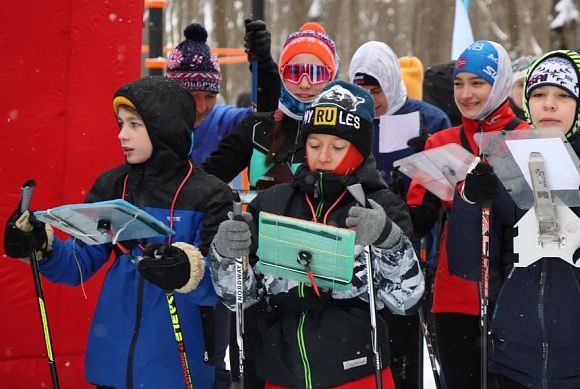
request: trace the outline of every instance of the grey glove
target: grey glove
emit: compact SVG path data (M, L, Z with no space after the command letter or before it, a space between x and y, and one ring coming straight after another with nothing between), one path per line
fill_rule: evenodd
M237 258L249 255L251 240L251 232L248 223L252 220L252 216L250 213L244 212L234 220L232 220L232 213L229 211L228 216L230 220L226 220L219 225L218 230L214 238L215 249L221 256L229 258Z
M346 226L356 231L356 236L355 243L362 245L375 245L380 246L380 243L383 243L385 239L383 235L391 230L392 224L391 220L387 217L383 207L373 200L369 199L370 208L364 208L360 206L354 206L349 209L348 216L346 220ZM376 242L381 238L381 242ZM387 227L389 231L386 231Z

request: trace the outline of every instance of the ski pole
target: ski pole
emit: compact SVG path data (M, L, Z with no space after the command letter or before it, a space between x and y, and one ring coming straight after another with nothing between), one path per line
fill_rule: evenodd
M43 332L45 343L48 362L50 370L53 388L57 389L60 388L55 361L53 353L48 322L44 300L42 285L36 255L36 240L33 234L31 233L30 241L31 243L31 266L34 283ZM32 194L36 184L32 179L25 182L21 189L20 213L22 214L24 211L28 210Z
M436 388L439 389L442 389L439 369L439 365L436 357L431 339L431 336L428 328L428 324L421 307L418 312L420 325L423 336L426 342L428 355L430 362Z
M187 389L193 389L193 385L187 357L183 335L174 296L172 292L166 292L165 295L172 324L172 328L177 345L182 371ZM131 255L128 249L119 242L114 243L121 251L124 254L130 258ZM141 257L134 257L134 260L139 261L143 258ZM144 250L143 246L139 244L139 247ZM109 234L112 235L112 231L109 230ZM157 253L154 254L157 259Z
M439 364L434 349L433 344L429 330L427 319L423 310L423 306L420 306L418 310L418 317L420 328L420 334L421 332L420 338L424 338L430 363L436 389L442 389L439 368ZM424 236L420 241L420 257L424 279L427 280L426 264L427 258L427 242ZM422 377L422 373L423 345L421 340L420 343L419 351L420 375ZM429 300L424 297L424 301ZM422 380L419 381L422 385ZM426 285L427 281L425 281Z
M258 99L258 61L254 59L251 61L252 73L252 109L255 113L257 111Z
M171 293L166 293L166 297L168 305L171 318L174 335L176 340L179 353L182 370L187 388L189 389L193 389L192 379L191 377L183 336L175 302L175 296Z
M367 253L366 258L367 278L370 315L371 333L371 343L374 359L375 368L376 388L378 389L382 389L382 366L380 355L380 348L378 342L377 324L376 310L375 305L376 305L374 289L374 282L372 264L373 257L372 248L369 244L364 250ZM371 208L370 204L364 192L361 184L355 184L347 186L347 189L359 204L367 208Z
M244 388L244 346L243 342L244 328L244 318L243 303L244 299L243 292L243 269L244 257L235 258L235 270L236 292L236 340L238 347L238 364L240 388ZM243 206L241 202L234 201L233 206L233 220L243 220L241 215L242 211L241 206Z
M487 347L488 325L488 314L487 310L488 306L489 290L488 291L489 281L489 258L490 244L489 237L490 215L490 203L486 201L481 204L482 239L481 262L480 298L480 312L481 344L481 389L487 389Z

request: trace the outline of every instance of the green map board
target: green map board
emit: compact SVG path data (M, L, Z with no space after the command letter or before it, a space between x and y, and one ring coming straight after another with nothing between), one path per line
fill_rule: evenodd
M260 259L259 268L261 272L310 284L307 274L308 269L297 261L300 252L307 252L311 255L310 268L319 287L330 288L340 290L350 290L353 270L355 234L353 230L334 227L318 223L273 214L265 212L260 212L259 221L259 236L258 255Z

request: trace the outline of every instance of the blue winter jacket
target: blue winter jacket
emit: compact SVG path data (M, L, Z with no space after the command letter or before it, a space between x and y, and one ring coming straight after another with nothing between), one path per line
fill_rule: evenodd
M112 263L105 278L91 325L85 361L86 381L96 384L118 388L185 388L185 381L165 291L142 277L135 263L119 249L107 244L89 246L71 238L65 241L55 239L51 254L40 262L40 271L51 281L76 286L91 277L112 257ZM190 163L191 131L195 117L195 104L191 93L176 82L162 77L150 77L128 84L115 93L131 101L145 123L153 148L151 158L140 164L124 164L113 168L98 176L85 201L92 202L123 198L170 226L170 211L173 203L173 242L185 242L197 246L205 257L220 222L225 220L232 204L233 196L227 185ZM213 345L206 342L202 326L202 311L216 304L217 300L207 268L198 287L187 294L174 293L176 306L194 388L211 388L214 380L214 370L208 358L213 350ZM161 238L121 242L133 256L142 255L141 247L153 241L168 242Z
M217 147L224 136L229 133L232 128L248 115L252 111L251 108L236 108L231 106L219 104L215 106L211 112L204 118L199 127L195 128L193 136L194 139L192 153L192 158L197 164L201 164Z
M239 122L252 112L252 108L237 108L228 105L220 104L215 106L208 115L194 131L193 138L192 159L199 165L206 160L209 155L216 149L223 137L229 133ZM259 65L257 78L258 82L257 97L257 105L256 110L259 112L269 112L277 109L281 81L279 76L277 64L271 60Z

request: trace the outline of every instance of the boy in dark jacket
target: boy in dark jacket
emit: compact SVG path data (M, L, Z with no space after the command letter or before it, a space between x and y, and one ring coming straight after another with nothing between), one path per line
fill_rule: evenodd
M378 174L371 155L373 106L372 98L363 88L341 81L334 81L327 85L304 114L301 138L306 150L306 160L299 168L291 182L274 186L259 193L249 207L249 214L244 215L250 225L242 221L229 220L221 224L210 250L212 278L218 294L231 309L235 308L234 258L250 254L252 266L244 270L244 295L246 308L265 298L269 308L258 318L257 372L267 383L265 388L375 388L375 382L369 320L366 268L366 252L362 247L368 245L373 253L374 280L377 309L388 308L399 314L408 314L418 304L424 288L422 275L411 243L407 237L411 232L410 219L404 202L389 190ZM258 217L261 211L352 229L357 231L352 289L347 291L321 288L319 297L310 283L303 283L269 274L261 274L257 265ZM371 208L361 208L347 190L347 185L361 183L368 196ZM387 347L382 347L383 375L384 388L393 388ZM388 345L385 323L379 320L378 326L381 345ZM320 112L327 112L326 120L320 120Z
M500 287L491 317L491 341L488 364L498 388L546 388L571 389L580 387L580 338L577 333L580 320L580 268L560 258L543 258L525 267L514 267L514 226L526 212L518 208L492 171L482 175L469 174L462 185L462 195L456 192L447 242L450 270L458 276L479 282L481 251L481 215L479 201L491 201L490 266L503 270L504 277ZM524 83L524 111L530 124L537 128L556 126L561 129L577 154L580 152L580 122L579 105L580 55L572 51L562 50L544 54L529 67ZM572 208L576 215L580 214L580 208ZM490 282L490 296L494 292ZM530 240L529 245L537 244Z
M175 81L160 77L149 77L124 85L115 94L113 105L120 129L118 136L127 163L108 170L99 176L86 198L87 203L122 198L161 220L177 233L170 238L155 238L122 242L118 244L85 245L73 238L61 240L43 232L51 228L39 222L30 222L28 212L11 217L6 228L5 251L11 257L28 258L30 250L24 231L34 231L42 248L39 264L40 272L51 281L72 285L80 284L97 272L108 260L113 252L115 259L106 276L92 322L86 356L86 379L97 386L120 388L184 388L186 385L165 294L174 291L193 387L211 388L214 380L213 367L207 363L213 347L203 337L202 311L204 306L215 306L217 299L207 272L204 258L220 222L224 219L233 199L232 193L225 184L202 170L190 161L191 136L196 110L194 97L188 90ZM138 264L133 261L136 257L142 257Z

